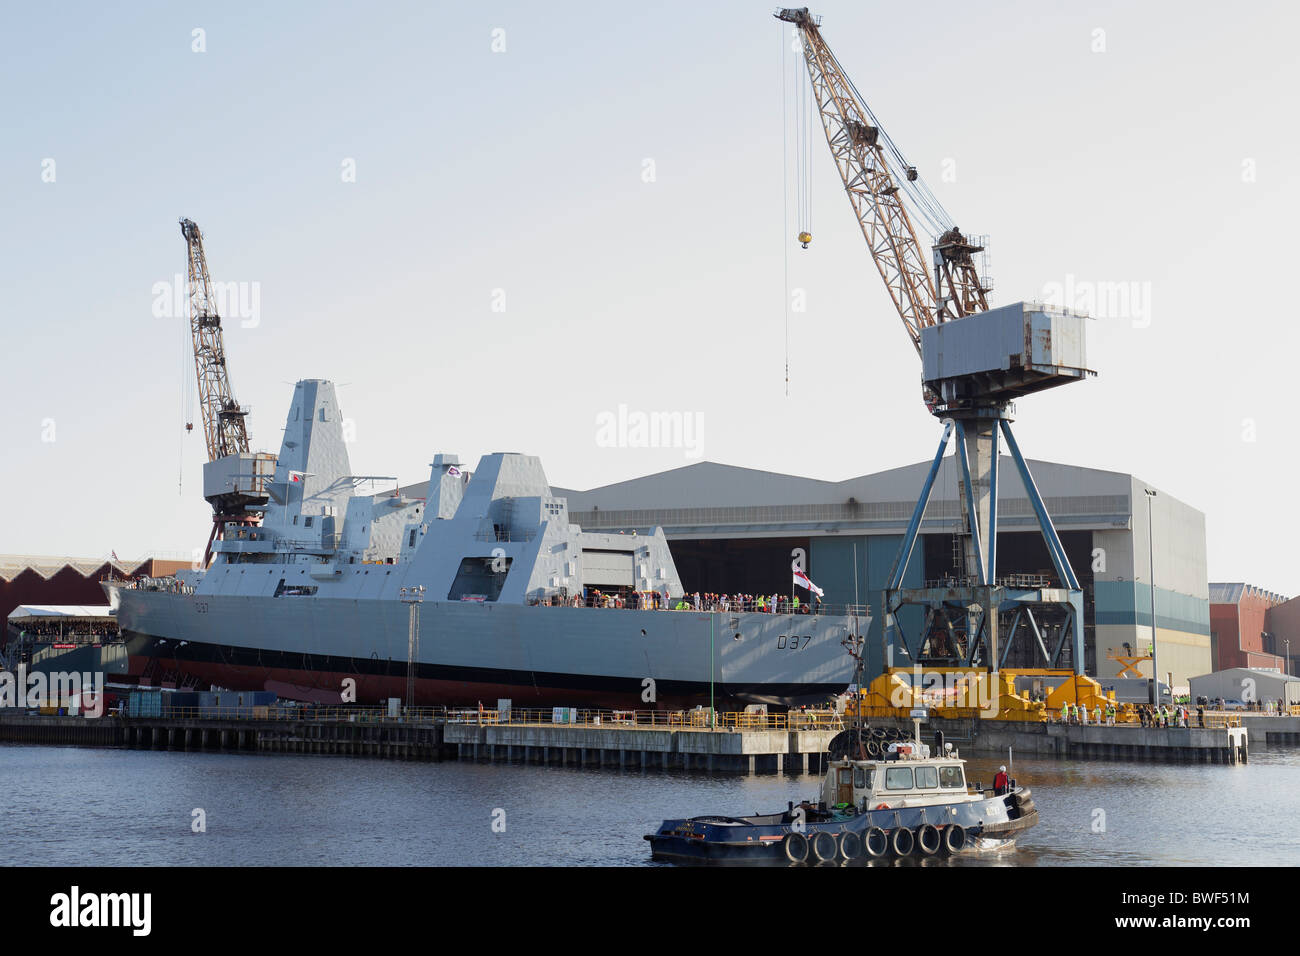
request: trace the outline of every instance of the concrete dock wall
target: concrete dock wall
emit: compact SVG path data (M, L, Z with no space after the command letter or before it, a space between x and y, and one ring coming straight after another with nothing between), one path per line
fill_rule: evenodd
M690 728L445 723L434 721L304 719L300 720L148 719L53 717L0 714L0 741L31 744L121 747L139 749L364 756L410 760L458 759L568 765L749 773L821 773L834 730L709 730ZM1077 759L1113 759L1192 763L1234 763L1248 760L1251 737L1280 745L1300 743L1300 718L1243 717L1243 727L1218 729L1046 724L971 719L926 721L922 738L931 743L936 731L966 755L1007 753Z
M447 724L443 740L462 759L585 766L589 765L670 769L694 769L748 773L806 773L811 760L814 767L818 766L835 731L711 731L694 729L484 725Z
M923 726L923 739L931 743L935 731L943 731L945 740L967 754L992 753L1006 754L1009 748L1015 754L1082 759L1116 759L1187 763L1234 763L1247 760L1250 731L1246 728L1148 728L1125 725L1118 726L1051 724L971 719L955 720L932 719Z

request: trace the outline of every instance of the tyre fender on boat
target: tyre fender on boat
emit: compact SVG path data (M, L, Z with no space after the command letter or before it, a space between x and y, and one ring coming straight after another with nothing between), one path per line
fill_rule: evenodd
M890 846L890 841L887 833L881 828L872 826L867 830L863 841L866 852L871 858L879 858L884 856L888 853Z
M916 845L922 855L929 856L935 855L940 849L942 845L942 837L939 830L933 824L924 823L916 829L915 836Z
M968 836L964 827L959 824L949 824L943 831L944 850L950 854L956 854L962 852L968 844Z
M834 833L822 830L814 834L811 841L812 852L818 861L823 863L835 860L839 852L839 843Z
M890 843L895 854L900 857L905 857L911 854L915 845L915 839L912 831L905 827L900 826L893 831Z
M864 844L863 837L855 831L850 830L843 833L840 838L840 854L843 859L850 862L862 857L864 852Z
M809 854L809 841L803 833L793 832L785 836L782 843L786 857L792 863L803 863L807 861Z

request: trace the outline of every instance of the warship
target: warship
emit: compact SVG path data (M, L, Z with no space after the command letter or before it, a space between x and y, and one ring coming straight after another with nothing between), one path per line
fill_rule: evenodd
M867 609L849 606L795 614L699 609L687 601L662 528L632 533L586 532L570 521L566 499L553 495L538 457L509 452L486 454L471 472L452 454L436 454L423 498L377 477L352 474L334 386L323 379L296 384L279 455L270 474L264 454L242 456L265 475L260 522L232 521L212 544L212 564L164 579L106 583L135 679L180 686L272 691L289 700L368 703L398 696L420 705L474 706L508 697L515 707L583 706L640 709L708 704L796 706L842 693L852 679L853 662L843 643L870 627ZM373 493L381 480L394 485Z

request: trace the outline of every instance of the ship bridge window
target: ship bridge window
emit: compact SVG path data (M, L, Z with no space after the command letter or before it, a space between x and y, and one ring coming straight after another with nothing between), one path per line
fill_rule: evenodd
M854 772L854 780L853 784L855 789L863 790L871 788L874 773L871 769L860 767L855 767Z
M285 579L280 579L273 596L277 598L284 596L310 596L316 594L318 589L316 586L306 586L298 585L286 586Z
M900 790L913 789L913 771L911 767L895 767L886 769L885 784L887 790Z
M917 767L915 773L916 789L938 789L938 775L937 768L932 766L925 766L923 767Z
M448 600L464 600L497 601L502 590L510 569L512 558L499 556L463 558L448 595Z
M944 788L960 788L964 787L962 771L960 766L941 766L939 769L939 778L940 786Z

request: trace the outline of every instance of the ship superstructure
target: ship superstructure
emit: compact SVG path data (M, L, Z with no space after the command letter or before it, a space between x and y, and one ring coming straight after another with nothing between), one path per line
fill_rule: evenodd
M176 580L112 589L135 672L167 676L179 683L274 691L290 697L336 701L351 681L360 702L406 694L408 663L414 673L416 703L466 705L508 696L519 706L592 705L633 708L727 700L787 704L824 698L846 689L853 665L841 642L870 627L865 608L836 608L843 613L781 614L683 609L683 588L661 528L647 534L589 533L569 521L567 500L553 495L538 458L518 453L489 453L470 473L453 454L434 456L426 498L407 497L389 477L352 474L335 390L327 380L298 382L260 525L231 524L213 545L214 561L207 569L179 573ZM424 587L418 654L409 662L408 615L402 588Z

